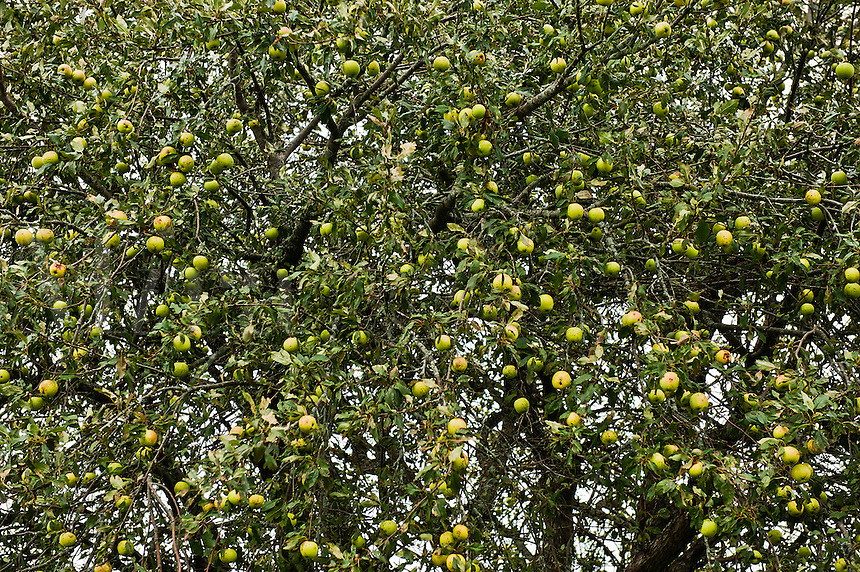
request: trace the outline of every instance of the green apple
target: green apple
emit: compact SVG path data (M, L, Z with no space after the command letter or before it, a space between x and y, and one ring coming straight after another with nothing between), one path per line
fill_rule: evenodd
M484 139L478 143L477 152L478 156L485 157L490 155L493 148L492 143L488 140Z
M440 334L442 335L437 336L434 342L436 349L440 351L446 351L450 349L452 344L452 340L451 337L445 334Z
M356 60L348 59L342 63L342 71L346 77L352 78L356 78L360 75L361 71L361 66Z
M189 483L183 480L175 482L174 489L174 493L178 495L185 491L190 490L191 487Z
M620 264L615 261L608 261L605 266L605 271L608 276L615 277L619 275L621 268Z
M468 362L466 358L461 356L457 356L452 360L452 364L451 366L453 371L460 373L465 372L468 366Z
M154 447L158 442L159 436L156 431L151 429L147 429L139 439L140 444L147 447Z
M173 375L179 378L186 377L189 373L189 365L185 362L180 362L178 361L173 363Z
M511 379L517 376L517 370L516 366L511 364L506 364L502 369L502 373L505 378Z
M800 458L800 454L798 449L792 446L785 446L780 454L781 460L787 464L795 465L799 462Z
M700 529L701 534L707 538L711 538L717 535L719 531L719 527L716 522L711 519L704 519Z
M249 508L254 509L258 509L264 504L265 500L263 496L259 494L252 494L248 500L248 504Z
M659 38L664 38L668 37L671 33L671 27L669 23L664 21L661 21L654 25L653 29L655 35Z
M221 562L227 563L231 563L236 561L238 557L237 551L231 548L226 548L219 551L218 557Z
M567 416L565 422L569 427L577 427L581 424L582 420L581 416L575 412L570 412Z
M190 351L191 347L191 340L188 336L183 333L178 333L173 339L173 346L176 351L181 352L185 352Z
M613 430L606 430L601 434L600 439L603 444L607 446L613 444L617 441L617 433Z
M664 402L666 398L666 396L663 390L659 388L655 388L657 389L652 389L648 392L647 397L650 403L655 404L655 405Z
M547 294L541 294L539 297L539 305L538 309L542 312L549 312L553 310L554 306L554 300L551 295Z
M127 540L122 540L117 543L116 551L119 555L126 556L131 556L135 554L135 549L131 542Z
M216 157L215 162L220 168L221 170L226 169L232 168L235 163L234 158L228 153L225 152L220 154Z
M447 71L450 67L450 62L447 57L443 56L437 56L434 60L432 65L433 65L434 70L441 72Z
M809 481L813 475L813 471L811 466L807 463L798 463L792 467L791 474L792 479L796 481L801 483Z
M553 73L560 74L565 70L567 65L565 59L561 57L554 57L550 62L550 68Z
M225 130L228 135L233 135L241 131L243 125L241 120L236 118L231 118L227 120L225 126Z
M574 343L582 341L583 337L583 331L580 327L572 326L567 328L565 332L565 337L568 342Z
M298 351L300 346L298 339L292 336L285 339L283 343L283 349L290 353L294 353Z
M846 82L853 78L855 72L855 68L851 63L847 62L842 62L837 65L835 69L835 73L838 79L842 81Z
M122 119L117 122L116 128L119 133L126 134L130 133L134 130L134 126L130 120L126 119Z
M749 227L751 223L751 219L748 216L742 215L735 218L734 225L735 229L739 230L743 230Z
M367 74L371 77L376 77L380 72L380 65L378 61L374 60L367 64L366 69Z
M366 332L362 330L358 330L352 334L352 342L357 345L362 346L369 344L369 338Z
M505 105L508 107L514 107L519 106L522 100L522 96L519 93L511 92L506 95L505 100Z
M412 387L412 395L418 398L423 398L427 396L430 392L430 388L425 382L421 381L417 381Z
M385 520L380 523L379 531L381 536L385 537L389 537L396 533L398 529L396 522L389 520Z
M584 209L579 203L573 202L568 205L566 213L568 218L574 220L578 220L582 218L584 213Z
M622 327L629 327L641 322L643 318L642 314L636 310L632 310L627 312L623 315L621 319L621 323Z
M694 478L698 478L703 473L704 467L700 461L697 461L692 464L688 470L689 475Z
M588 211L588 218L591 223L597 224L603 221L605 217L605 213L603 209L599 207L595 207Z
M789 431L787 427L781 425L777 425L773 430L772 434L775 439L783 439L788 432ZM795 464L797 461L795 461L791 464ZM798 454L798 459L799 461L799 452Z

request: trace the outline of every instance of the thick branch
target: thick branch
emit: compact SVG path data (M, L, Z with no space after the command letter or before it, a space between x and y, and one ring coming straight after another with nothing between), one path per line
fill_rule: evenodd
M656 538L635 556L629 565L625 568L625 572L665 572L681 553L695 537L695 532L691 526L689 514L679 509L673 509L673 514L671 518L666 524L662 534Z

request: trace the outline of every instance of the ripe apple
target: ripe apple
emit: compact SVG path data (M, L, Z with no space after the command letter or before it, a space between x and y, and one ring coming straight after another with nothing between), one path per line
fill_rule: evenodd
M860 297L860 283L851 282L845 285L843 291L846 297L853 299Z
M552 378L552 384L554 388L559 389L563 389L569 386L571 382L571 376L566 370L560 370L555 372Z
M584 209L579 203L573 202L568 205L566 215L567 213L567 217L573 220L578 220L582 218L584 214Z
M559 74L563 72L566 68L566 62L564 58L560 57L556 57L551 60L550 64L550 68L553 73Z
M736 218L734 222L734 226L736 230L741 230L745 229L749 227L751 223L751 219L748 216L742 215Z
M717 351L715 355L715 360L719 363L723 365L727 364L732 361L732 357L729 351L724 349L720 349L722 350Z
M707 538L711 538L717 535L719 531L719 528L716 522L710 519L704 519L700 529L701 534Z
M33 232L28 229L19 229L15 234L14 238L16 243L20 246L29 246L33 242L34 236Z
M798 463L800 459L800 454L797 448L791 446L787 446L783 448L780 456L783 462L787 464L794 465Z
M617 433L613 430L605 430L601 435L600 439L603 444L608 446L614 444L617 440Z
M127 134L132 132L134 128L132 122L127 119L122 119L117 122L116 128L119 133L123 134Z
M465 430L467 426L465 421L461 418L453 418L448 422L447 426L447 430L449 435L453 436L460 430Z
M452 370L459 373L465 372L468 366L468 362L465 357L460 356L456 356L452 361Z
M457 524L459 525L455 525L452 531L454 539L460 541L464 541L468 539L469 535L469 530L467 526L462 524Z
M679 377L677 373L671 371L667 371L661 378L659 382L660 389L662 389L667 395L671 395L673 393L678 389L679 385Z
M184 173L179 171L175 171L170 174L169 178L169 182L170 186L174 188L178 188L182 186L186 183L186 177Z
M511 379L517 376L517 367L511 364L506 364L502 369L502 373L505 378Z
M695 413L701 412L707 408L709 404L708 399L706 394L699 392L697 392L690 395L689 400L689 406L692 412Z
M42 396L49 398L53 397L58 393L59 387L56 381L52 379L46 379L39 383L38 389Z
M526 412L530 408L530 403L528 399L524 397L520 397L513 402L514 409L517 414L522 414Z
M127 540L122 540L117 543L117 547L116 549L118 554L124 556L130 556L134 555L135 549L131 542Z
M772 434L775 439L782 439L788 432L788 428L781 425L777 425L773 430ZM794 464L798 461L796 461L791 464Z
M565 420L566 424L570 427L576 427L580 425L582 421L581 417L578 413L574 412L570 412Z
M466 560L464 556L455 553L448 555L446 559L445 564L449 572L464 572L467 570L466 565Z
M185 352L190 351L191 347L191 340L188 336L183 333L178 333L173 339L173 346L177 352Z
M621 319L621 323L622 327L630 327L637 323L641 322L643 318L642 314L636 310L632 310L627 312L623 315Z
M53 150L49 150L44 153L41 158L44 164L55 164L59 162L59 157L57 153Z
M234 158L228 153L225 152L218 155L215 160L216 165L222 170L232 168L235 163Z
M547 294L541 294L539 297L539 305L538 309L542 312L549 312L553 310L554 306L554 300L551 295Z
M791 474L792 479L796 481L801 483L809 481L813 475L813 471L811 466L807 463L799 463L792 467Z
M519 106L522 100L522 96L519 93L511 92L506 95L505 102L506 107L514 107Z
M304 434L308 434L314 432L318 429L318 425L317 421L314 416L310 415L304 415L299 419L298 424L299 430Z
M49 274L56 278L62 278L65 274L67 269L65 265L61 263L57 262L53 262L49 267Z
M591 223L597 224L603 221L605 217L605 213L603 209L599 207L595 207L588 211L588 218Z
M437 56L434 60L432 65L436 71L443 72L447 71L450 67L450 62L447 57L443 56Z
M699 461L697 461L692 464L688 470L688 474L692 477L696 478L700 476L703 472L704 468L703 464Z
M429 394L430 388L425 382L421 381L417 381L412 387L412 393L414 397L420 398L424 398Z
M297 338L292 336L285 339L283 343L283 349L290 353L294 353L298 351L300 346L299 342Z
M139 439L140 444L144 446L150 447L154 447L158 442L159 436L157 432L151 429L147 429Z
M668 37L671 33L671 27L669 23L664 21L661 21L654 25L653 29L655 34L659 38L664 38Z
M568 342L574 343L582 341L583 337L583 332L581 328L576 326L572 326L567 328L565 332L565 337Z
M849 267L844 270L844 276L846 281L850 283L855 283L860 281L860 270L855 267Z
M520 234L520 236L517 242L517 250L522 254L530 255L535 248L535 244L533 240L528 237L524 234Z
M452 344L452 339L447 334L442 334L437 336L434 343L437 350L442 351L446 351L450 349Z
M221 562L227 563L231 563L236 561L238 557L237 551L231 548L226 548L219 551L218 557Z
M77 539L74 533L66 531L60 534L58 542L63 547L70 547L75 545Z
M794 500L787 502L787 510L790 515L795 516L799 516L803 514L804 508L802 504L798 504L798 502Z
M502 273L495 275L492 283L493 289L498 292L506 291L510 291L513 285L512 279L509 275Z

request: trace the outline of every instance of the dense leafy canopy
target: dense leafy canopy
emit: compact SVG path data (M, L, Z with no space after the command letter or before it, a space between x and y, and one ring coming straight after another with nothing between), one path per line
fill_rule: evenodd
M0 4L0 227L0 570L431 570L791 570L858 569L858 462L858 180L858 4L849 0L724 1L558 0L227 2L220 0L8 1Z

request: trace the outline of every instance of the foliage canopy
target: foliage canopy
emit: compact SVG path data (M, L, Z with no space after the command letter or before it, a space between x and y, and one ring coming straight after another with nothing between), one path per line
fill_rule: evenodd
M717 1L499 0L456 2L154 0L147 2L0 2L0 183L3 193L0 215L0 570L432 570L758 570L857 569L858 465L858 204L857 3L846 0Z

